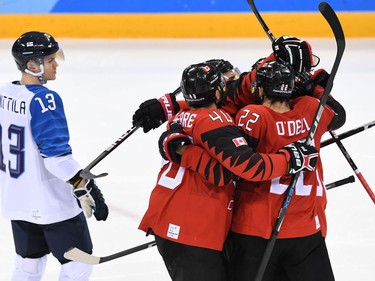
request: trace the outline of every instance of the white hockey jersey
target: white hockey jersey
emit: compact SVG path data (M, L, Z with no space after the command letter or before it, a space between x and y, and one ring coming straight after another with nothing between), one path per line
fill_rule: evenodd
M48 224L68 219L77 215L82 211L78 206L76 199L72 195L72 187L65 182L74 176L80 169L79 164L73 159L69 142L69 134L62 101L58 94L41 85L20 85L14 82L0 86L0 178L2 209L2 213L5 218L12 220L22 220L39 224Z

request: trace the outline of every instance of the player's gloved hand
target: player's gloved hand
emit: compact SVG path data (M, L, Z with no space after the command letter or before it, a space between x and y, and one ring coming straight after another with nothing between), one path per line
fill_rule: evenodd
M316 98L319 99L321 99L323 95L325 87L326 87L330 74L328 73L323 69L320 69L312 71L312 77L314 84L314 89L312 94L311 95ZM330 93L328 96L329 98L333 96Z
M223 59L211 59L204 62L215 66L219 71L223 74L230 71L234 69L233 65L228 61Z
M85 217L90 218L95 210L95 202L93 198L90 193L92 189L92 186L89 186L90 181L88 181L84 186L78 187L74 187L73 192L74 197L78 200L79 204L82 209L84 213Z
M173 162L179 164L181 161L181 156L175 152L179 145L180 146L187 145L191 143L189 137L183 130L182 126L176 122L172 122L169 127L168 131L163 132L159 139L159 151L161 155L165 160Z
M296 98L296 97L308 95L312 95L314 87L314 82L309 72L294 72L295 78L295 83L292 94L292 98Z
M330 76L329 72L328 74L324 69L317 69L312 72L312 78L314 82L314 85L318 85L324 88L325 88L327 83Z
M98 187L93 179L92 179L87 183L87 188L91 189L90 193L95 203L95 206L94 215L97 221L104 221L107 219L109 212L108 206L106 205L105 200L101 191Z
M319 58L313 55L311 47L309 43L298 38L290 36L285 35L276 39L272 44L274 55L277 61L283 63L289 63L293 68L296 72L310 71L312 66L316 66L319 62Z
M207 63L208 63L216 67L224 77L226 83L228 83L230 82L238 79L241 73L239 69L238 68L233 66L228 60L220 59L211 59L204 62Z
M317 163L318 157L318 152L314 146L306 144L306 142L298 141L285 146L279 150L279 153L284 153L289 161L287 175L295 174L299 172L309 172L313 171Z
M142 103L136 111L133 116L133 126L141 126L144 132L146 133L153 129L157 128L163 123L179 111L179 106L174 95L170 94L167 94L158 99L151 99L146 101Z

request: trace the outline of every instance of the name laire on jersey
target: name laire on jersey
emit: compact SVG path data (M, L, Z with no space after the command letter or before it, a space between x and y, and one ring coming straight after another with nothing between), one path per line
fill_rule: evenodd
M175 121L182 125L182 127L189 128L191 128L194 123L197 116L197 114L196 113L188 112L180 112L175 116L174 121Z
M307 121L305 118L301 118L303 119L284 121L277 121L276 124L277 131L278 135L283 136L288 135L286 136L290 136L302 134L310 130L310 126L309 126Z
M197 116L197 114L190 111L188 112L181 112L176 115L174 121L178 122L179 123L184 127L191 128L193 125ZM224 111L220 110L216 111L211 112L213 113L208 114L208 117L210 117L212 121L215 121L223 123L228 122L233 122L233 120L230 116L229 114Z
M26 102L24 101L19 101L10 97L0 95L0 107L4 109L5 110L20 114L25 115L26 107Z

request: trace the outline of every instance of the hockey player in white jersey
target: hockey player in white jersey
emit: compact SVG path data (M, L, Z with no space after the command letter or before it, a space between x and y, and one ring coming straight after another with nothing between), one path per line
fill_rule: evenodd
M64 59L63 53L55 39L47 33L32 31L21 35L13 44L12 53L18 68L22 74L20 81L10 82L0 87L0 177L2 212L3 216L11 221L16 253L15 266L11 281L41 281L46 265L47 254L51 253L61 264L60 281L80 281L89 280L92 270L91 266L67 260L63 256L64 252L73 247L77 247L87 252L92 253L92 243L85 216L90 218L93 213L97 220L107 220L108 208L101 192L93 180L87 181L78 176L82 167L73 157L69 141L69 133L62 100L57 93L45 87L47 81L56 79L56 72L58 65L58 59Z

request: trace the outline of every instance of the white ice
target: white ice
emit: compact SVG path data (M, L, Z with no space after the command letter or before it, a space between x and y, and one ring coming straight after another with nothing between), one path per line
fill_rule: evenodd
M66 62L58 70L58 80L48 83L49 87L57 91L63 97L71 135L71 143L75 157L84 168L131 127L132 115L142 101L173 91L179 86L182 70L190 64L213 58L226 58L243 71L248 70L257 59L268 55L272 51L268 39L156 40L84 40L60 39L60 44L66 54ZM149 195L154 185L160 162L157 141L163 129L159 128L147 134L139 130L135 133L93 169L94 173L109 172L108 176L97 181L105 196L110 209L110 214L107 222L100 222L90 219L89 224L94 245L94 255L104 256L151 241L153 237L147 237L136 227L147 207ZM327 212L329 227L327 242L333 268L338 281L375 281L375 205L357 178L355 183L345 185L328 191L328 205ZM347 123L336 133L341 133L374 120L375 86L375 39L348 39L346 49L336 77L332 93L347 109ZM155 247L95 266L91 280L117 281L122 280L143 281L150 280L156 281L171 280ZM372 128L342 141L348 152L371 187L375 191L374 163L375 159L375 129ZM325 182L329 183L355 174L337 146L334 144L322 149L321 154L325 169ZM10 280L13 265L14 251L10 223L1 217L0 222L0 281ZM10 53L12 40L0 40L0 83L19 79L19 75ZM315 53L321 57L321 67L330 70L335 57L336 46L334 38L324 39L310 38ZM50 254L44 281L57 280L60 265Z

